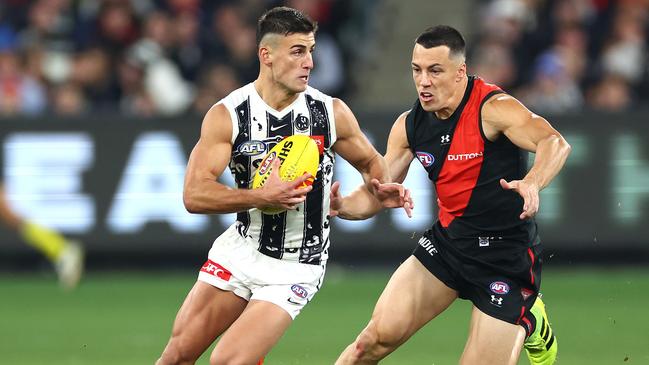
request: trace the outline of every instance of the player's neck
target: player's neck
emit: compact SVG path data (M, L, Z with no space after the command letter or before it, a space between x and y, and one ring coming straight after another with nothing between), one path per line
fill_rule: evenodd
M455 111L459 106L465 94L466 90L468 86L468 77L464 77L452 96L449 100L449 102L447 106L435 112L437 118L444 120L452 116Z
M298 94L290 92L276 83L269 80L266 80L260 76L253 84L258 94L265 103L272 108L278 111L282 110L286 107L293 103L298 96Z

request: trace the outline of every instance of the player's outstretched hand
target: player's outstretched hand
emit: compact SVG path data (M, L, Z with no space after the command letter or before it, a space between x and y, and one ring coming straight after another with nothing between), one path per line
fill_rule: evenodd
M341 182L337 181L332 184L330 194L330 211L329 216L333 217L337 216L341 207L343 198L340 192L340 183Z
M500 179L500 184L503 189L516 191L524 200L523 211L520 216L520 219L526 219L534 217L539 208L539 191L537 186L524 180L513 180L508 182L504 179Z
M294 180L286 182L281 180L279 174L279 170L282 163L277 159L271 163L271 172L266 182L262 188L263 192L262 197L264 201L262 204L264 208L271 208L295 209L297 205L305 201L307 193L312 190L312 186L302 187L305 182L312 177L310 174L306 173Z
M396 183L381 183L376 179L372 179L371 183L374 189L374 193L377 198L385 208L395 208L402 207L410 219L412 216L412 210L414 207L414 203L411 197L409 189L405 188L402 184Z

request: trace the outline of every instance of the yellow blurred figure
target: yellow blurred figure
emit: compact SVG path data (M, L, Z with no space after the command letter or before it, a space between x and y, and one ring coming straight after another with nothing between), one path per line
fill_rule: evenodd
M15 213L8 203L3 186L0 184L0 220L9 228L17 232L27 244L33 247L44 255L54 266L60 283L63 288L69 290L74 289L78 284L82 275L84 266L84 252L83 248L79 243L67 239L63 235L56 231L27 220Z

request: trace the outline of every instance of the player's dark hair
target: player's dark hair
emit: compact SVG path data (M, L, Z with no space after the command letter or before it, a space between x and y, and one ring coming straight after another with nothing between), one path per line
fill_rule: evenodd
M453 56L459 56L457 55L465 56L465 50L466 46L464 38L458 30L450 26L442 25L439 25L428 28L416 38L416 43L427 49L440 46L447 46L450 50L450 55Z
M257 27L257 46L265 35L270 33L275 34L287 35L295 33L316 33L318 24L307 15L295 9L287 7L275 7L264 13L259 19Z

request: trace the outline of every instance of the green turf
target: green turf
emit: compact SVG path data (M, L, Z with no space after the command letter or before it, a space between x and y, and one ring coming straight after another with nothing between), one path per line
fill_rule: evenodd
M181 302L194 280L194 273L147 273L91 274L74 293L60 292L50 275L0 274L0 364L32 365L51 364L55 365L152 364L166 343L173 318ZM580 270L547 271L544 276L543 291L552 323L560 343L560 364L571 365L649 364L649 270ZM357 334L367 321L374 303L389 276L389 272L355 272L330 270L325 286L294 324L267 359L266 364L332 364L339 353ZM385 360L382 364L456 364L464 345L470 308L465 302L458 302ZM205 356L198 364L208 364Z

